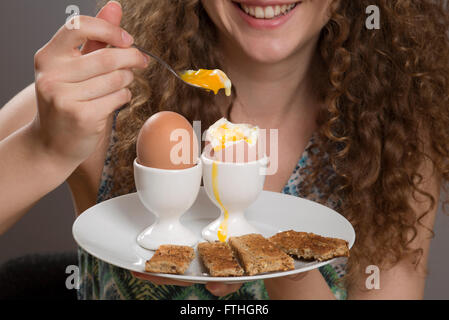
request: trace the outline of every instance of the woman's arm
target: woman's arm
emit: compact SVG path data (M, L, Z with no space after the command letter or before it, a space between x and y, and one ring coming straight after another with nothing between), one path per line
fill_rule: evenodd
M422 249L422 256L416 268L411 258L404 259L392 268L388 270L380 269L379 277L380 283L380 289L375 289L367 290L365 282L369 274L361 274L356 280L356 284L348 289L348 299L422 299L424 295L424 291L427 274L427 263L431 239L431 235L430 230L433 230L435 218L438 208L438 203L440 194L441 178L438 173L434 170L430 161L426 159L419 171L423 178L419 188L433 196L435 200L435 206L416 226L418 234L411 244L411 248ZM420 194L416 194L416 199L410 197L410 204L419 215L429 209L429 199Z
M80 16L81 29L71 31L63 26L50 41L35 56L35 101L37 108L31 105L27 108L37 109L36 115L31 122L0 141L0 233L4 233L10 227L33 205L43 196L54 189L63 182L102 145L114 111L131 100L131 94L127 87L133 80L132 68L145 68L149 60L136 49L130 48L134 40L124 30L115 25L101 19ZM89 40L110 44L115 48L101 49L85 54L77 49ZM1 121L7 123L13 104L24 105L32 99L20 95L0 113ZM6 135L15 129L9 126L2 135ZM120 12L121 8L114 5Z
M37 113L37 108L34 83L24 89L0 109L0 142L19 129L30 123Z
M3 190L0 194L0 234L2 234L22 217L40 198L61 184L73 169L73 164L61 162L50 158L44 147L35 136L31 123L37 112L34 82L18 94L0 110L0 190Z
M5 232L23 216L38 200L61 184L70 174L76 168L77 163L64 160L51 153L48 153L44 146L36 137L34 126L32 124L28 124L0 142L0 235Z

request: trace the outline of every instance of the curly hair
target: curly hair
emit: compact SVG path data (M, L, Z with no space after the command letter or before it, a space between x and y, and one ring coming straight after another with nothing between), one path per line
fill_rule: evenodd
M360 0L356 1L332 1L330 22L322 30L317 50L325 68L319 92L327 107L320 113L317 139L312 147L318 151L311 154L312 160L302 188L305 197L314 186L324 193L323 203L334 196L341 200L340 212L354 225L357 236L347 267L349 278L367 264L392 266L409 254L420 256L423 249L411 249L410 244L417 235L417 227L424 216L436 206L436 198L419 187L423 177L419 172L420 164L430 159L439 176L446 181L449 177L449 36L448 0ZM222 68L226 73L217 45L217 30L206 13L199 0L121 0L124 11L123 27L135 37L136 43L151 50L178 70L197 68ZM190 121L200 119L205 128L222 116L213 96L199 90L189 88L168 74L164 68L154 62L143 72L138 73L132 89L135 98L117 115L116 142L113 147L114 165L114 195L135 191L132 169L132 163L136 155L136 138L139 130L148 117L161 110L173 110L183 115ZM380 9L382 24L379 30L367 30L365 8L374 4ZM425 212L415 212L409 201L417 192L428 199L429 207ZM323 179L323 173L330 164L335 172Z

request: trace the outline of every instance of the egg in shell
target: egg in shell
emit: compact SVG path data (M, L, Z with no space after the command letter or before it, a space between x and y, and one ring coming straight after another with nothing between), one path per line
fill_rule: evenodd
M211 176L212 176L212 190L215 199L222 211L223 215L223 220L220 224L217 233L218 241L225 242L228 236L228 227L229 213L228 208L221 202L219 183L219 169L218 162L246 163L258 160L258 150L260 134L259 127L248 124L236 124L232 123L226 119L222 118L209 127L206 133L206 144L204 152L205 156L213 160Z
M196 165L198 160L198 140L192 126L186 118L175 112L167 111L163 111L155 114L148 119L144 124L139 133L136 146L137 150L137 162L143 166L160 169L174 170L178 170L190 168Z

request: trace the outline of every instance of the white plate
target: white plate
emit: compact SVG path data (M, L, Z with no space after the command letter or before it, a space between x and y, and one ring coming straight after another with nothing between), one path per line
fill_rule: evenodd
M73 236L78 245L92 255L110 264L126 269L144 273L145 261L151 258L155 251L145 250L137 244L136 239L137 235L154 222L156 217L145 209L139 200L137 194L133 193L105 201L87 210L77 218L73 226ZM248 221L260 230L261 234L267 238L281 231L291 230L311 232L324 236L340 238L348 241L351 249L355 239L355 233L353 227L344 217L327 207L305 199L278 193L263 191L257 200L248 209L246 213ZM207 274L197 255L184 275L151 274L184 281L200 283L215 282L240 283L262 279L278 277L295 274L317 268L333 261L320 262L308 262L295 260L295 270L267 273L253 276L231 277L212 277ZM209 199L202 186L198 197L191 209L182 216L181 223L192 230L201 241L201 230L220 215L218 209Z

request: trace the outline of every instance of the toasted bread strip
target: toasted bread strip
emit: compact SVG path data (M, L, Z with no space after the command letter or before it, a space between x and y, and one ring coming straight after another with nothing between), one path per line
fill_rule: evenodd
M239 259L248 275L254 275L267 272L278 271L294 270L294 260L277 247L272 243L259 234L248 234L242 236L229 238L229 243L232 248L237 254Z
M161 245L150 260L146 261L145 267L145 271L150 272L158 273L179 274L184 274L191 262L195 256L194 249L188 246L170 245Z
M321 261L325 261L336 257L349 256L348 242L344 240L335 238L324 237L312 233L300 232L290 230L288 231L281 232L269 238L270 241L274 243L287 254L293 255L299 258L310 259Z
M242 269L233 253L232 249L228 244L224 242L217 242L203 242L198 244L198 249L199 255L202 261L208 272L212 276L218 277L235 276L241 276L244 274L244 270Z

